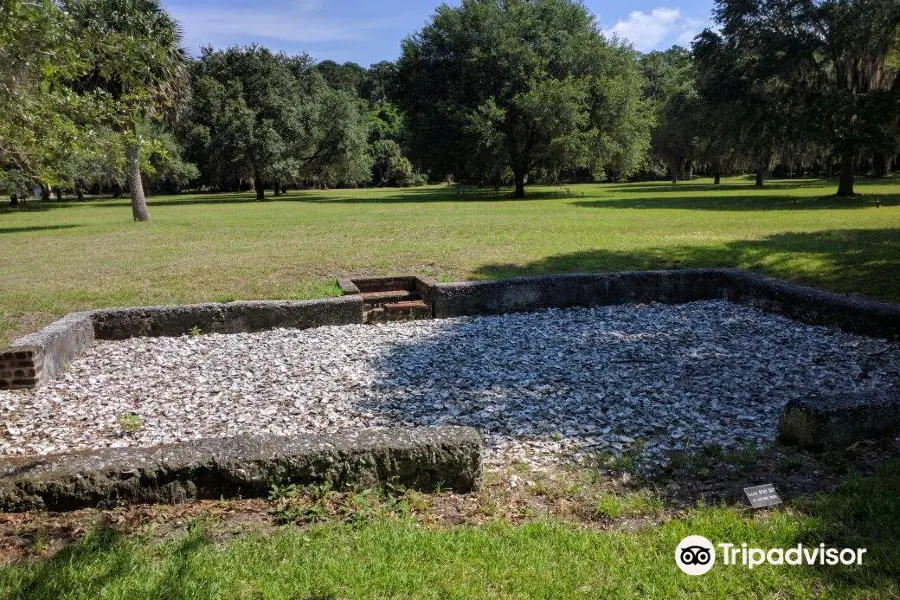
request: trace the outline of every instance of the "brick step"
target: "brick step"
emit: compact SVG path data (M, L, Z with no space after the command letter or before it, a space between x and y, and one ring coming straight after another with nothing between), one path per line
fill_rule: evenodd
M430 310L430 307L423 300L408 300L397 302L387 303L383 306L387 312L395 312L424 310Z
M369 292L365 292L361 294L365 301L380 301L399 300L411 298L414 294L410 291L404 290L385 290L387 291Z
M370 292L366 292L362 294L366 308L376 308L386 303L402 301L418 298L413 292L402 290L386 290L388 291Z
M427 319L431 318L431 308L428 304L421 300L409 300L405 301L387 303L380 307L372 309L366 312L366 322L371 323L381 323L388 322Z

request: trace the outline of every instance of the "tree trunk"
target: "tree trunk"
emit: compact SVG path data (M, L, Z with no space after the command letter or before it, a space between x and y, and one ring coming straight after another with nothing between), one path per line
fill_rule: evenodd
M764 186L764 170L760 167L756 172L756 179L755 186L760 187Z
M150 220L150 216L146 203L140 169L139 154L139 144L136 142L132 143L128 143L126 147L126 161L127 179L130 193L133 217L136 222L145 222Z
M525 198L525 176L524 172L520 173L516 172L515 175L515 187L514 198Z
M76 184L75 191L78 202L83 201L84 197L83 192L83 188L79 185Z
M57 186L55 190L57 201L60 202L63 200L63 190L61 186Z
M41 184L41 201L46 202L51 201L51 192L50 187L44 184Z
M839 184L839 188L836 195L840 197L851 197L855 195L854 190L854 180L855 154L851 152L843 154L841 162L841 168Z
M273 186L274 192L274 196L277 197L281 195L281 190L280 183L276 181Z
M693 165L692 161L687 161L685 165L685 179L690 182L693 178Z
M872 168L872 176L877 178L884 177L887 171L887 162L883 153L877 152L873 155Z
M721 183L721 175L717 170L714 175L714 185L720 185Z
M263 201L265 197L264 183L261 175L258 170L255 170L254 175L254 188L256 192L256 197L257 201Z
M122 188L120 184L118 183L114 183L113 186L113 198L117 199L121 197L122 195Z

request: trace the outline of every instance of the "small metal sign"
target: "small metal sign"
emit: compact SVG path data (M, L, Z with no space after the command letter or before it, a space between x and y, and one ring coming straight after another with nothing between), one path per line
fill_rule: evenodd
M753 508L764 508L782 504L782 501L777 492L773 484L768 484L760 486L745 488L744 491L749 501Z

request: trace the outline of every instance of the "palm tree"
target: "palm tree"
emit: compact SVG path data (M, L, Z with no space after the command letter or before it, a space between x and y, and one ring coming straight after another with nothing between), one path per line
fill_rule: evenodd
M95 95L111 127L125 137L127 179L130 191L133 215L136 221L149 221L140 168L140 141L137 129L140 120L164 114L173 109L187 81L187 59L182 46L182 37L178 23L162 6L159 0L63 0L64 8L72 17L82 34L79 41L89 64L87 74L73 82L73 88L82 93Z

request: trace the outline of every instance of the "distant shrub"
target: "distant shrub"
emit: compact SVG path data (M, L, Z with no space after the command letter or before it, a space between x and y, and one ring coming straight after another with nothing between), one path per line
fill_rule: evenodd
M420 187L425 185L428 183L428 179L426 175L419 172L415 172L402 182L402 187Z

